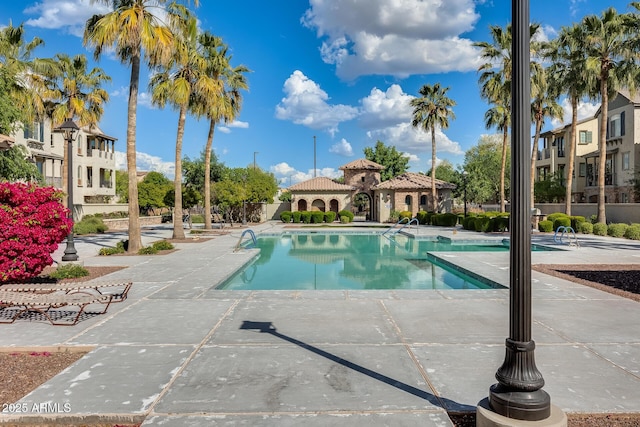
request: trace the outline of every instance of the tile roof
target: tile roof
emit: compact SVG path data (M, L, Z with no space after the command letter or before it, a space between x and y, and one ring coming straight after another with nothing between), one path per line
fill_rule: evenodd
M381 183L374 187L377 189L390 189L394 190L405 189L427 189L431 187L431 177L425 175L414 173L405 173L388 180ZM457 185L436 179L436 189L455 189Z
M367 159L358 159L338 168L341 170L350 170L354 169L359 170L382 170L386 167Z
M1 134L0 135L0 149L7 149L11 147L15 142L15 140L11 137L7 135Z
M289 191L350 191L355 190L355 187L339 183L327 177L317 177L312 179L298 183L288 188Z

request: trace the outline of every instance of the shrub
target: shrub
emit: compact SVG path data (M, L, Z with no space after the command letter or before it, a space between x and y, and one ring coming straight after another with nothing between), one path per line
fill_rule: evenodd
M434 214L432 218L432 224L439 226L445 226L452 227L457 225L458 219L457 215L450 213L443 213L441 214Z
M548 215L547 218L550 221L555 222L557 219L562 218L569 218L569 216L564 213L560 212L556 212Z
M632 223L627 229L624 235L625 238L635 240L640 240L640 224L636 223Z
M301 212L299 211L295 211L291 213L293 214L292 215L293 223L295 223L297 224L301 222Z
M560 216L556 217L553 221L553 229L557 231L559 227L570 227L571 225L571 221L570 217L566 216Z
M585 222L579 223L579 227L578 231L583 234L592 234L593 232L593 224L590 222Z
M28 280L38 275L47 266L53 263L51 255L68 234L72 226L72 221L67 217L68 211L60 202L62 193L51 187L39 187L34 184L0 182L0 283L7 282Z
M103 233L108 230L108 226L103 222L102 218L95 216L85 216L81 221L74 224L73 229L74 233L79 235L94 234L99 234Z
M200 214L191 214L190 217L192 223L195 224L204 224L204 215Z
M570 217L571 221L571 227L577 232L580 228L580 224L584 223L586 220L584 216L572 216Z
M617 238L623 237L625 233L629 226L628 224L624 223L613 223L609 225L607 230L607 234L612 237L619 237Z
M492 230L490 228L491 224L491 218L487 216L481 216L475 218L474 225L475 231L482 232L487 232Z
M412 218L412 213L409 211L400 211L399 213L399 217L400 219L404 219L411 220Z
M597 222L597 215L593 214L595 215L591 215L589 220L592 224L596 224Z
M307 211L302 211L301 214L301 219L303 223L308 224L311 222L311 212Z
M172 243L165 240L160 240L162 241L157 241L152 244L152 247L159 251L164 250L171 250L175 248L175 247Z
M327 211L329 212L325 212L324 216L325 222L329 223L329 224L334 222L336 218L336 213L332 211Z
M348 222L352 222L354 218L354 214L351 211L347 210L342 210L338 212L338 216L341 217L341 223L342 221L342 216L346 216L348 219L347 223Z
M599 236L603 236L607 235L607 224L603 223L595 223L597 224L593 224L593 234Z
M280 218L282 222L287 223L291 222L292 214L292 212L288 211L284 211L280 214Z
M84 277L89 275L89 271L81 265L77 264L64 264L66 265L61 265L57 268L53 272L49 274L49 277L55 279L62 279L73 278Z
M140 255L150 255L157 254L158 250L156 249L152 246L147 246L142 248L138 251L139 256Z
M463 218L461 222L463 229L468 230L475 230L473 221L475 217L475 215L469 215L465 218Z
M125 253L128 248L128 240L122 240L124 241L119 241L116 245L116 247L109 247L101 248L98 255L102 255L106 256L118 254Z
M429 215L428 214L426 211L419 211L416 216L416 217L418 220L419 224L424 225L428 224Z
M397 223L399 219L399 212L395 210L391 210L390 212L390 216L389 217L388 222L395 223ZM340 216L340 213L339 214Z
M508 230L509 226L509 216L499 215L501 216L496 216L492 218L491 219L491 230L495 232L504 232Z
M543 220L539 222L538 227L539 231L542 232L551 232L554 230L553 226L554 226L553 222L549 220Z
M341 216L340 217L340 221L342 224L346 224L350 222L349 216L343 215Z
M320 211L314 211L312 212L311 213L311 223L317 224L319 223L323 223L324 221L324 212Z

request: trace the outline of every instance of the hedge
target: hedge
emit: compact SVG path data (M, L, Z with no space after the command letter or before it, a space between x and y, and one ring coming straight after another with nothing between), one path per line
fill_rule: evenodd
M430 224L429 223L430 216L427 212L423 211L419 211L416 216L416 217L418 220L419 224L424 225Z
M625 233L624 237L633 240L640 240L640 224L636 223L632 223L627 229Z
M341 222L343 222L342 219L343 216L347 217L348 219L347 223L353 221L354 215L351 211L347 210L342 210L338 212L338 216L341 218Z
M607 224L603 223L597 223L593 225L593 234L595 235L602 236L606 236L607 234Z
M608 225L607 234L612 237L624 237L625 233L629 226L628 224L624 223L613 223Z
M324 218L325 222L329 223L329 224L334 222L336 218L336 213L332 211L329 211L324 213Z
M280 214L280 218L282 222L287 223L291 222L292 214L292 212L288 211L284 211Z
M302 211L301 214L301 219L303 223L308 224L311 222L311 212L307 211Z
M325 213L321 211L314 211L312 212L311 213L311 223L317 224L319 223L324 223Z
M579 223L579 227L577 231L578 231L583 234L592 234L593 232L593 224L585 221L586 222Z
M554 225L552 221L548 220L543 220L539 222L538 227L539 231L544 232L551 232L554 230L553 225Z
M559 227L570 227L571 225L571 219L569 216L563 215L565 216L558 216L553 220L553 229L557 231Z
M301 221L301 212L299 211L296 211L292 212L292 218L294 223L300 223Z

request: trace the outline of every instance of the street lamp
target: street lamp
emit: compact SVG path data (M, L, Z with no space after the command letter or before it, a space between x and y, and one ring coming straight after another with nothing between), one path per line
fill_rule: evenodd
M79 130L79 128L72 119L68 118L57 128L55 130L63 133L63 139L68 143L67 154L67 190L68 194L67 199L67 206L69 210L69 216L72 222L74 218L73 191L73 167L72 163L73 155L73 142ZM74 239L73 226L67 236L66 247L61 261L78 261L78 256L74 244Z
M463 195L464 209L464 216L466 219L467 215L467 186L468 174L467 170L462 172L463 179L464 191Z

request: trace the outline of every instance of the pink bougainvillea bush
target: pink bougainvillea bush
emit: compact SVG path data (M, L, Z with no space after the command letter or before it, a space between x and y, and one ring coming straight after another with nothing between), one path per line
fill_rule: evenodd
M39 187L30 183L18 183L0 182L0 284L9 282L24 281L35 277L47 266L53 263L51 255L68 234L72 226L72 222L68 217L68 209L61 204L62 193L52 187Z

